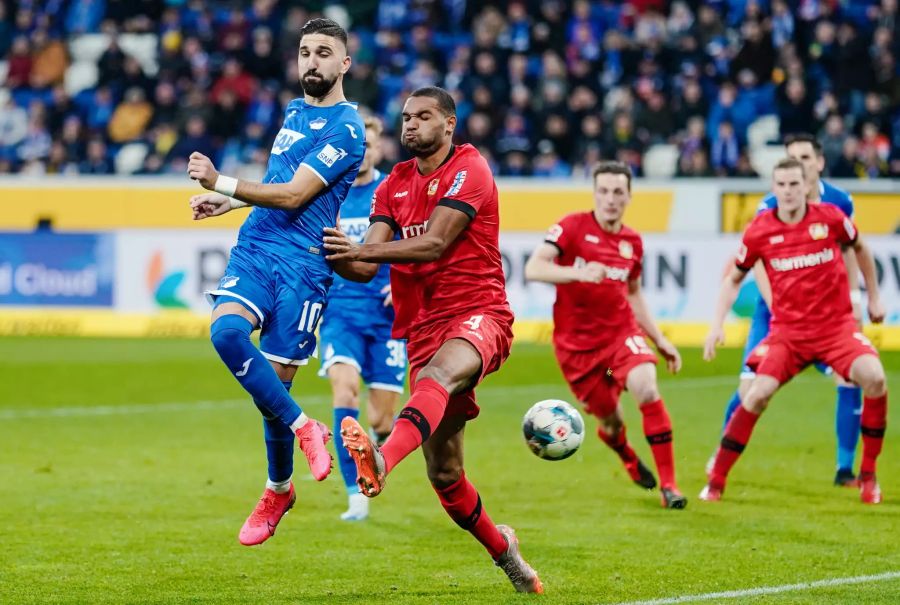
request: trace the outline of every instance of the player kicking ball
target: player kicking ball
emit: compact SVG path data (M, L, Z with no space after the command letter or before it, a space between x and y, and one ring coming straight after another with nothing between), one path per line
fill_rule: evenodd
M882 495L876 477L876 462L882 448L887 416L887 392L884 370L876 350L859 330L851 305L847 272L841 254L844 247L853 247L868 293L868 313L873 322L880 323L886 315L879 294L874 261L868 248L861 240L851 219L832 204L808 204L804 164L796 159L788 158L779 162L773 170L773 192L778 206L758 215L745 230L735 265L722 283L712 327L704 345L704 359L714 359L716 345L723 342L723 321L737 296L741 281L758 260L762 261L771 286L772 314L770 333L752 352L746 363L757 374L746 395L728 423L700 498L709 501L721 500L729 472L746 446L757 421L778 389L806 367L817 361L827 364L839 375L862 387L864 399L861 423L863 450L858 480L862 503L881 503Z
M632 481L647 490L657 486L653 473L642 463L628 442L620 404L622 389L630 390L643 416L643 430L652 451L659 475L662 507L684 509L688 501L678 490L675 480L671 422L657 386L656 356L643 338L646 333L666 360L668 369L676 374L682 365L679 353L654 323L640 289L643 249L640 235L622 223L623 214L631 198L631 171L623 162L603 161L593 169L595 208L589 212L570 214L549 229L545 241L536 248L525 267L526 279L556 284L557 296L553 311L555 352L562 371L573 393L600 422L597 435L620 457Z
M465 423L479 415L474 389L487 374L497 371L510 353L513 317L507 301L499 246L498 192L487 162L472 145L453 146L452 139L457 121L455 103L448 92L436 86L414 90L403 107L401 143L414 159L397 164L376 192L365 243L359 244L337 229L326 229L325 245L339 275L367 282L376 275L380 263L389 263L395 314L393 337L407 339L412 395L383 446L377 446L353 417L343 419L341 436L357 467L357 482L363 495L375 497L383 490L387 476L406 456L422 446L429 480L446 512L460 527L470 532L483 546L519 592L543 592L538 576L522 557L512 528L494 525L462 466Z
M302 27L297 61L305 98L292 100L287 107L282 128L276 136L263 183L254 183L218 174L210 159L196 152L191 155L187 173L212 193L191 197L195 221L218 215L246 205L256 206L242 225L224 275L217 288L207 293L214 305L210 328L212 344L230 372L253 399L263 417L263 429L268 461L268 479L262 496L238 534L242 545L257 545L271 537L284 514L293 506L296 496L291 480L293 469L293 440L296 435L314 478L321 481L330 473L331 457L325 446L330 434L325 425L307 417L288 392L298 366L305 364L316 348L315 332L332 275L322 249L322 228L336 224L339 208L358 172L364 153L363 120L343 95L342 79L352 63L346 52L347 34L336 22L325 19L313 19ZM261 329L260 348L256 348L249 337L256 328Z
M329 292L320 330L322 363L319 375L328 377L332 386L335 441L340 471L348 493L348 509L339 517L346 521L362 521L369 515L369 499L359 492L356 482L356 467L340 436L340 425L345 417L359 418L360 378L368 387L367 416L371 434L376 443L383 443L392 428L395 412L404 389L406 366L405 342L391 337L394 312L390 296L389 265L381 266L375 278L367 283L357 283L336 276ZM375 168L380 159L379 141L382 131L381 121L369 116L365 121L366 152L357 177L341 207L340 226L342 231L356 241L361 242L368 228L371 205L375 190L386 177Z

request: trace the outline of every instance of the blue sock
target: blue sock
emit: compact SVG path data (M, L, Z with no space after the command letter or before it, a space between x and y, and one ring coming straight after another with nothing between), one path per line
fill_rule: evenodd
M268 466L268 477L271 482L279 483L287 480L292 476L293 468L293 457L294 435L292 430L279 419L271 414L265 406L254 399L255 404L263 416L264 439L266 447ZM292 382L281 382L288 392L292 386Z
M723 432L729 421L737 408L741 403L741 399L738 391L736 390L733 394L726 407L724 420L723 425Z
M837 444L837 464L839 469L853 470L855 454L860 434L862 399L862 390L855 386L837 386L836 422Z
M351 408L334 408L333 412L334 416L334 440L340 469L348 494L353 494L358 493L358 488L356 483L357 473L357 468L348 451L344 448L342 438L340 432L341 421L346 417L351 417L358 420L360 410Z
M242 386L256 401L261 402L270 413L288 426L296 420L302 412L301 408L295 403L266 358L262 354L251 342L252 324L246 319L237 315L223 315L211 325L211 340L220 357Z

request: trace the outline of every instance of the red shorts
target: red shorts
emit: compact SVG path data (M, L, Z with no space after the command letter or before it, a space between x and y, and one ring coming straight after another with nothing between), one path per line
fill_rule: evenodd
M446 414L463 414L469 421L478 416L480 409L477 404L474 388L489 374L498 370L508 357L513 338L512 329L512 319L487 315L468 315L435 323L417 331L408 338L407 351L410 369L410 388L414 393L417 373L427 365L445 342L452 339L464 339L476 349L482 360L481 371L467 391L451 396Z
M773 330L751 353L747 360L747 365L758 374L768 375L776 379L782 385L812 363L821 362L832 368L835 373L848 380L852 363L862 355L878 355L877 351L853 322L835 330L824 329L809 337L788 334L783 331Z
M555 347L555 352L563 374L573 393L585 406L588 412L600 418L610 415L616 410L628 373L637 366L646 363L657 364L657 357L645 340L642 334L623 333L599 348L589 351L568 351Z

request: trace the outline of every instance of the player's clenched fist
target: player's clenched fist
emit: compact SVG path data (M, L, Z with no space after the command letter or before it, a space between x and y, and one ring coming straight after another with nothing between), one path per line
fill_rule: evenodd
M883 322L886 315L886 311L884 305L880 300L881 299L870 295L868 302L868 311L871 322L878 324Z
M231 210L231 198L218 193L209 193L192 196L189 202L193 212L193 220L199 220L224 214Z
M210 159L204 155L198 152L194 152L189 156L188 170L188 174L192 179L196 180L206 189L213 190L217 179L219 175Z
M577 281L592 283L600 283L606 276L606 266L599 262L591 261L585 265L576 269L577 273Z
M681 370L682 362L679 351L677 349L667 338L663 337L656 342L659 353L666 359L668 371L674 374L678 373Z

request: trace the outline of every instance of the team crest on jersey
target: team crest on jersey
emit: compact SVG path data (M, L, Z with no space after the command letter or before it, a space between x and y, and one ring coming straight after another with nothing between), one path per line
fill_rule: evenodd
M430 196L434 195L436 193L439 183L439 179L435 178L429 183L427 191L427 195Z
M828 234L828 225L821 223L815 223L809 226L809 231L810 235L813 240L820 240L826 238Z
M336 163L348 155L348 154L344 149L338 148L334 148L331 144L326 144L316 157L321 162L330 168Z
M467 170L462 170L457 172L452 183L450 187L445 194L444 197L450 197L454 195L458 194L466 179L467 174Z
M327 119L323 118L323 116L309 122L309 125L312 130L319 130L323 128L327 123Z
M272 155L279 155L285 152L299 140L305 138L305 134L286 128L282 128L276 136L273 144L272 151Z
M239 281L239 277L235 276L226 276L221 279L219 287L223 289L234 287Z
M629 242L625 241L619 241L619 253L621 257L627 260L631 259L633 256L633 247Z

